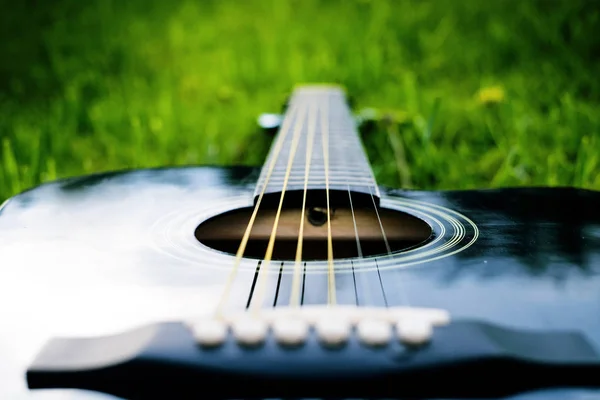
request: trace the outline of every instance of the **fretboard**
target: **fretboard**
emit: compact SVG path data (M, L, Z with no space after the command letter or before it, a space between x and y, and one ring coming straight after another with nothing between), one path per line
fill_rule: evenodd
M342 89L332 86L303 86L296 89L291 96L283 123L272 146L258 181L255 193L255 199L264 191L265 195L273 197L283 191L301 193L306 188L313 198L323 198L322 194L328 189L333 199L348 199L350 192L358 198L379 202L379 191L371 168L361 143L355 121L346 102L345 95Z

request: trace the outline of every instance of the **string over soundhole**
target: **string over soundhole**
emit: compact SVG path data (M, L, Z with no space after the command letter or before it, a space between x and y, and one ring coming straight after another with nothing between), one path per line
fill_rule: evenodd
M388 254L387 244L392 252L398 252L426 244L432 237L432 229L426 222L417 217L404 212L383 208L378 209L379 216L371 206L352 209L343 207L332 209L330 215L332 240L334 259L359 257L356 243L355 222L363 257ZM296 254L301 218L305 221L303 232L303 261L327 260L327 212L325 207L312 207L307 209L303 216L300 208L282 209L278 223L277 234L273 252L273 260L293 261ZM198 241L211 248L234 255L239 246L252 213L253 208L244 208L218 215L200 224L194 233ZM263 259L273 227L276 211L272 207L258 210L244 254L245 258ZM383 226L387 241L383 237L381 226Z

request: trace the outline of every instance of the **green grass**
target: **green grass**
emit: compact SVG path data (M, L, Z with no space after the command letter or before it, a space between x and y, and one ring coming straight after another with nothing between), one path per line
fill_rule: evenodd
M600 189L600 2L552 1L468 1L350 1L264 1L62 0L51 2L29 0L2 5L0 25L0 200L46 180L107 170L186 164L262 164L270 140L258 131L254 122L259 112L278 111L290 88L300 82L336 82L346 86L357 108L373 107L386 116L364 140L378 180L381 184L428 189L450 189L534 185L566 185ZM496 97L484 102L479 96L487 87Z

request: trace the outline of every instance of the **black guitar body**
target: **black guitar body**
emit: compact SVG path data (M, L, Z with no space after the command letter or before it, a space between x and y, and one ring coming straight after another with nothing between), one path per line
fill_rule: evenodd
M28 390L24 372L50 337L81 337L113 334L151 323L183 320L211 312L216 307L235 260L235 255L210 248L196 239L196 228L214 216L253 205L255 184L261 170L247 167L229 168L192 167L143 170L94 175L46 184L10 199L0 210L0 356L0 399L104 399L107 395L79 390ZM475 321L527 332L578 332L593 351L600 351L600 192L567 188L534 188L438 192L380 189L381 209L394 209L425 221L433 231L426 243L411 250L376 256L336 260L335 291L337 304L384 307L405 305L446 309L455 321ZM553 384L537 377L531 380L547 388L526 388L528 393L505 393L501 387L514 387L509 382L524 379L499 368L501 374L481 383L464 376L459 384L467 393L470 386L487 385L490 395L515 396L520 399L600 399L599 388L569 388L576 378ZM289 305L293 261L273 260L265 288L263 309ZM258 259L244 258L234 280L227 307L244 309L257 294ZM301 305L328 304L328 276L321 267L327 262L308 262L302 272ZM211 393L220 390L212 381L197 383ZM397 381L397 397L403 397L403 381Z

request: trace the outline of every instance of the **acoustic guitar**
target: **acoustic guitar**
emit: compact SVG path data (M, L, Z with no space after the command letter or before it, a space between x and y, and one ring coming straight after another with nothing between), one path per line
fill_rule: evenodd
M363 147L343 89L335 86L307 85L295 88L263 168L184 167L135 170L66 179L42 185L11 198L0 208L0 399L291 398L451 398L600 399L600 193L576 188L523 188L456 191L413 191L378 186Z

